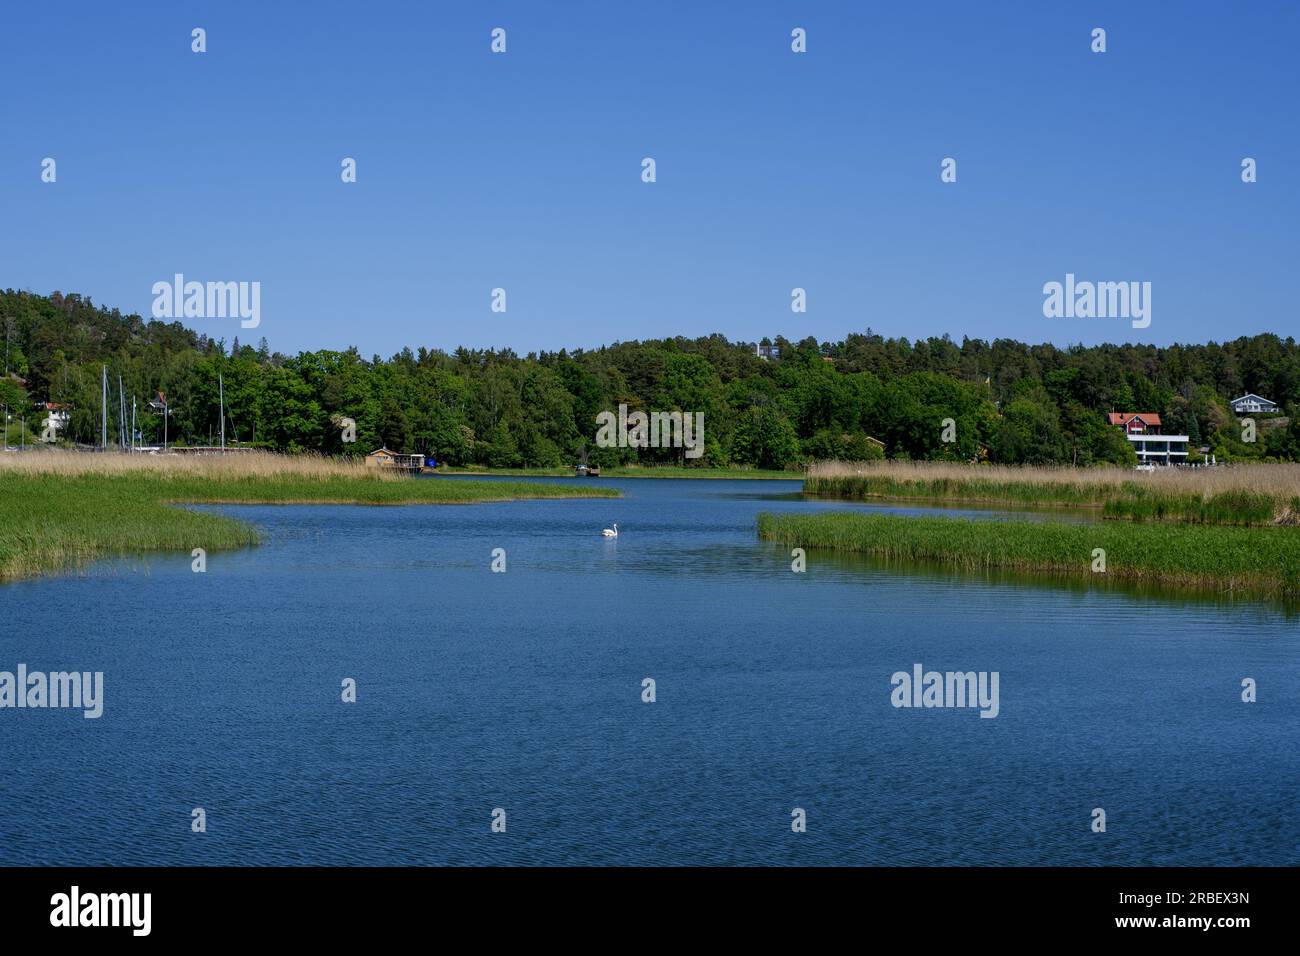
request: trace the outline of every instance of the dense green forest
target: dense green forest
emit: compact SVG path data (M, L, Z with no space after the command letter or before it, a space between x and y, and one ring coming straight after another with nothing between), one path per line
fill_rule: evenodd
M629 462L789 467L810 459L879 457L879 445L892 458L982 460L1010 463L1128 463L1134 454L1119 429L1106 425L1106 411L1159 412L1167 433L1184 433L1225 460L1253 458L1300 459L1300 346L1271 334L1206 345L1061 347L1004 340L886 339L868 330L835 343L775 338L776 357L761 359L752 344L731 342L719 335L621 343L594 349L519 355L510 350L405 350L389 358L363 358L355 349L284 355L270 351L265 340L253 344L212 339L187 328L106 309L76 294L43 296L9 290L0 294L5 373L0 376L0 402L30 423L44 415L33 406L50 401L72 407L64 440L95 444L100 435L100 366L107 363L114 390L109 418L110 441L115 440L118 375L128 397L139 397L139 429L148 444L162 440L162 418L144 403L164 391L172 411L169 429L173 441L207 445L219 432L218 373L225 380L227 439L278 449L359 455L379 446L434 455L440 462L504 467L569 465L586 455L603 466ZM706 451L689 462L678 449L596 449L597 415L624 403L633 410L703 412ZM1279 402L1284 414L1260 419L1258 441L1247 443L1227 401L1250 391ZM357 442L345 445L337 423L342 415L356 420ZM945 437L943 420L956 423Z

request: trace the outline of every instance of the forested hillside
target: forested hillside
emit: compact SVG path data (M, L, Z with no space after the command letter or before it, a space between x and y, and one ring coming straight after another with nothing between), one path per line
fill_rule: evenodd
M99 307L77 294L40 296L10 290L0 293L5 372L0 378L0 402L32 423L38 402L72 406L66 439L97 443L100 432L100 366L107 363L115 393L119 374L127 397L137 396L144 441L160 440L162 420L143 403L163 390L172 408L171 437L190 444L207 444L219 431L218 372L225 380L228 438L278 449L360 455L378 446L434 455L440 462L508 467L570 465L586 451L592 462L682 462L680 450L595 448L596 414L624 403L634 410L703 412L707 452L694 464L787 467L812 458L871 458L881 441L889 457L1081 464L1132 461L1130 445L1104 418L1108 410L1159 412L1167 433L1185 433L1223 458L1300 458L1300 431L1294 416L1300 397L1300 349L1294 340L1266 334L1223 343L1162 348L1137 345L1062 348L1004 340L886 339L867 330L832 344L776 338L777 357L760 359L752 345L714 336L620 343L595 349L518 355L511 351L405 349L390 358L363 358L355 349L282 355L259 343L214 340L174 322L164 323ZM1279 402L1285 416L1261 420L1258 442L1246 443L1227 401L1250 391ZM358 441L344 445L336 423L342 415L356 420ZM943 420L955 422L955 441L945 441ZM109 411L110 442L118 430L115 412Z

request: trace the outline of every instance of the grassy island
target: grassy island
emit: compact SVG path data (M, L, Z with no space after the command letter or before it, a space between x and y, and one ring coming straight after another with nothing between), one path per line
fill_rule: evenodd
M869 514L858 512L821 512L813 515L763 513L757 519L760 538L789 546L835 549L906 561L933 562L965 570L998 569L1043 572L1082 577L1110 578L1294 600L1300 597L1300 531L1287 528L1254 528L1205 525L1108 523L1079 524L1036 521L993 521ZM1105 552L1105 572L1094 571L1098 548Z
M889 559L927 561L961 569L1003 569L1110 578L1296 600L1300 595L1300 516L1300 464L1260 464L1200 469L1158 469L1150 474L1113 466L1093 468L996 466L921 462L828 462L811 465L803 487L805 496L846 500L892 499L1009 506L1094 509L1105 521L1084 524L1044 521L994 521L829 512L810 515L760 515L759 536L786 544L861 552ZM1098 549L1105 554L1105 571L1094 570Z
M1115 466L1084 469L1061 466L999 466L917 462L825 462L811 466L804 481L804 494L816 497L861 500L876 498L917 499L951 502L1100 509L1105 518L1184 523L1254 526L1300 524L1300 464L1254 464L1202 469L1159 469L1149 474Z
M46 451L0 454L0 582L74 567L99 558L200 547L210 551L256 544L256 528L230 517L184 509L181 504L444 504L544 498L617 497L618 491L592 483L476 482L418 478L330 459L262 453L223 456L137 455Z

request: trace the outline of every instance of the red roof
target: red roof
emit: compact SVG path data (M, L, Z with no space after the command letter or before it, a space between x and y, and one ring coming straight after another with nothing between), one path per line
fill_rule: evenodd
M1123 425L1127 426L1133 419L1138 419L1148 425L1160 426L1162 423L1159 415L1155 413L1115 413L1113 412L1108 415L1110 425Z

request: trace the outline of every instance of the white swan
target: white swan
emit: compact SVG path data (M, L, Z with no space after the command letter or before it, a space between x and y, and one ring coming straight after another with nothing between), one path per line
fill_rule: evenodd
M616 538L618 535L618 524L614 523L612 529L607 528L602 531L603 536L607 537Z

